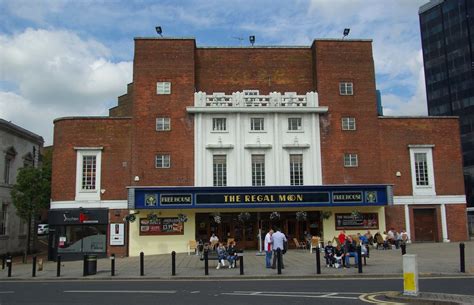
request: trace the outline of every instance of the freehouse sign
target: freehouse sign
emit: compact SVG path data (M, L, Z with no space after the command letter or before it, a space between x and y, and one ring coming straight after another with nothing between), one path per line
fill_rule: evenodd
M130 196L135 202L129 202L129 206L136 208L174 208L239 207L253 208L262 207L326 206L350 206L373 205L386 205L392 203L391 186L385 185L370 185L366 186L327 186L267 187L190 187L172 188L166 187L129 189Z

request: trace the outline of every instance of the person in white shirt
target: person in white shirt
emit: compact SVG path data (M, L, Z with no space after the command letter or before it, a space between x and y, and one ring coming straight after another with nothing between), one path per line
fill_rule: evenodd
M284 243L288 241L287 240L286 236L277 228L275 233L272 234L273 246L274 256L273 258L272 269L276 268L277 255L277 251L279 248L282 252L284 249ZM282 270L284 268L283 259L283 254L281 257L281 266Z
M271 268L272 249L272 243L273 245L272 237L273 231L274 230L270 229L269 230L265 237L264 244L266 256L265 258L266 264L266 268Z
M217 236L213 233L212 236L211 235L209 242L210 240L210 247L213 251L216 248L219 242L219 240Z

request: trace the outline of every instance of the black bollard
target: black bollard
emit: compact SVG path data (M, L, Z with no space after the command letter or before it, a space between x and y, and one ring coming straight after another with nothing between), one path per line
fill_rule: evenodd
M282 274L282 268L281 264L282 256L281 250L279 247L277 250L277 264L278 274Z
M32 277L36 277L36 269L37 257L35 256L33 256L32 272Z
M6 261L7 257L8 256L4 255L2 257L2 270L6 269L5 268Z
M176 274L176 252L174 251L173 250L171 254L172 258L172 276L175 276Z
M317 274L321 274L321 265L320 252L320 248L318 247L315 252L316 256L316 272Z
M57 277L60 277L61 271L61 255L58 255L57 258Z
M111 262L111 276L115 276L115 254L111 254L111 258L110 256Z
M87 264L87 255L84 255L83 258L83 276L87 276L88 275Z
M144 253L142 252L140 252L140 276L144 276Z
M209 275L208 264L208 250L206 250L208 249L204 250L204 263L205 271L205 275Z
M460 243L459 248L460 246L460 272L465 273L465 245L464 243Z
M13 257L9 256L6 261L8 270L8 277L11 277L12 271L12 258Z
M239 261L240 267L239 265L240 269L240 275L244 275L244 265L243 254L241 254L243 253L239 254Z
M403 245L402 243L400 247L401 249L401 254L404 255L406 254L406 245L404 242Z
M361 245L357 246L357 251L358 257L357 261L358 267L358 273L362 273L362 255L361 246L359 246Z

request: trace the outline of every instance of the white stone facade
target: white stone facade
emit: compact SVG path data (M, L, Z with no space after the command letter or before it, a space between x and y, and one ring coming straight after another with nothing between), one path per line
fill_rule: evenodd
M319 114L327 112L327 107L319 107L317 93L311 92L304 95L296 95L296 93L287 93L283 94L274 92L267 95L260 95L258 91L249 90L228 95L221 93L208 94L200 92L196 93L194 107L188 107L188 112L194 113L195 123L195 186L213 186L213 155L226 155L226 186L252 186L252 155L264 155L265 163L265 186L290 185L290 154L303 154L303 185L322 185L319 119ZM289 130L289 118L296 119L301 119L301 127L296 130ZM225 130L214 130L213 119L225 119ZM252 130L251 125L252 119L263 119L263 130Z

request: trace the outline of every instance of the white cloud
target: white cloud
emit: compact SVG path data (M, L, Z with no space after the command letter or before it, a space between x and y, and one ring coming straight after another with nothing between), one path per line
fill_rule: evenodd
M67 31L41 30L28 29L17 35L8 36L0 35L0 65L2 69L0 80L16 84L18 91L14 92L4 90L0 91L2 106L0 112L1 117L23 127L28 125L32 133L41 128L47 144L52 144L52 119L59 116L98 115L106 114L106 104L126 91L126 84L132 81L132 62L122 62L114 63L107 59L111 54L110 50L95 40L84 40L74 33ZM47 130L40 126L50 126ZM39 123L32 126L31 122Z

